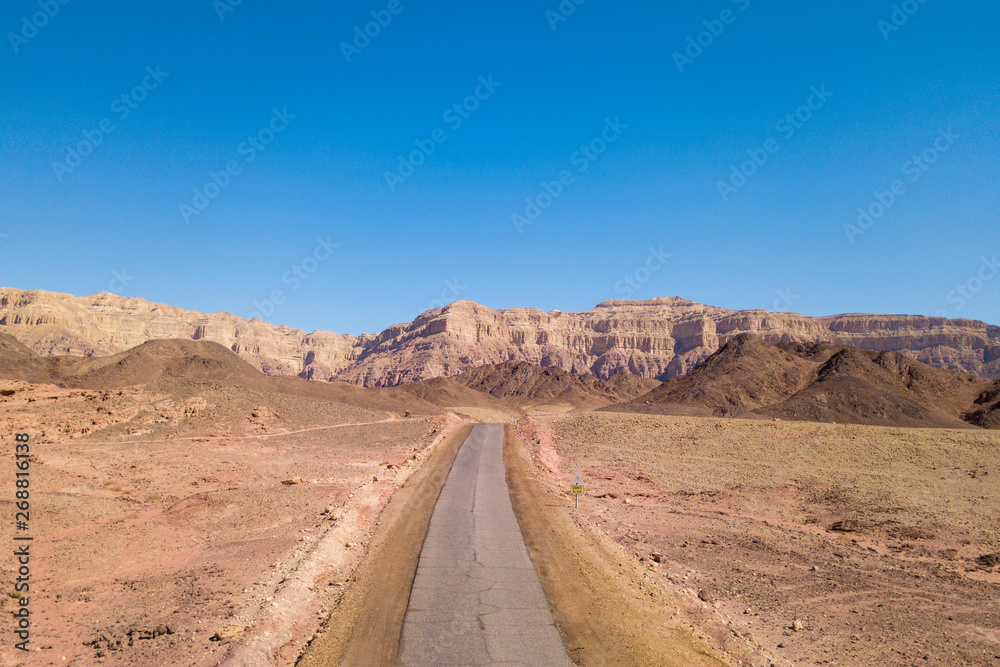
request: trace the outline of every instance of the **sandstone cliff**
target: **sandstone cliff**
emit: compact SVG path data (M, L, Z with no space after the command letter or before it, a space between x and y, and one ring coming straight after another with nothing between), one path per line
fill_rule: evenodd
M217 341L266 373L324 380L336 379L366 386L390 386L434 377L455 375L475 366L513 361L526 361L607 378L625 370L647 378L667 379L682 376L739 333L753 332L769 343L823 341L867 349L896 351L931 365L1000 379L1000 327L975 321L916 316L852 314L815 318L789 313L771 313L760 310L733 311L668 297L644 301L608 301L583 314L520 308L495 310L464 300L425 313L411 322L395 325L376 335L351 336L319 331L310 333L223 313L206 314L104 293L88 297L0 288L0 332L9 334L40 355L105 355L121 352L149 340L172 338Z

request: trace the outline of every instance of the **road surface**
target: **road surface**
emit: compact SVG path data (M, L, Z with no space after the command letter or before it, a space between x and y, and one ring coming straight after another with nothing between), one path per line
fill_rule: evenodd
M401 665L572 665L555 624L551 610L531 561L510 500L503 457L504 428L501 424L475 425L459 451L431 516L404 620L400 651Z

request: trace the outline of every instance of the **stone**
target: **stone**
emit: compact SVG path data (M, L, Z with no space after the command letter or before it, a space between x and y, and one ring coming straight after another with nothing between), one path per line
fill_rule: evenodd
M238 636L243 633L244 629L240 626L235 624L230 624L217 631L211 638L212 641L219 641L232 638Z
M844 519L836 522L831 525L830 530L837 532L856 532L862 529L862 526L860 522L854 519Z
M976 559L977 565L983 568L988 569L995 567L1000 564L1000 552L997 553L981 555Z

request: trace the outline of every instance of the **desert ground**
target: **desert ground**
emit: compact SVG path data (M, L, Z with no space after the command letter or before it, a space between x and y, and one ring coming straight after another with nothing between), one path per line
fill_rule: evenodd
M644 381L626 378L610 383L518 363L384 390L264 375L212 342L149 343L117 356L39 359L14 349L0 381L0 434L12 458L14 433L31 434L32 653L0 645L3 665L394 665L400 629L428 518L463 437L473 422L507 423L504 457L515 512L570 656L579 665L987 665L1000 663L1000 433L955 420L964 428L913 428L800 421L593 411L648 390ZM579 471L587 491L575 509L568 482ZM14 581L14 559L2 559L0 577ZM17 604L12 591L0 598L0 610L11 612ZM703 383L708 388L735 375L723 369ZM16 528L7 521L0 538L10 545ZM2 500L13 517L13 499Z
M433 415L409 418L393 413L343 404L209 386L135 387L105 392L3 380L0 422L13 453L13 432L32 433L32 574L33 652L26 656L4 641L1 656L4 665L139 665L292 664L337 598L358 560L382 506L439 441L462 421L455 416ZM4 581L13 581L13 560L2 560ZM2 539L12 545L12 524L5 521ZM12 611L16 601L4 594L0 609Z
M552 501L570 503L568 489L573 473L581 472L587 488L578 510L565 509L575 526L614 544L674 600L665 603L664 613L675 608L706 643L725 653L730 664L765 665L987 665L1000 663L1000 530L995 519L1000 513L1000 433L978 430L911 429L818 423L592 413L535 416L523 426L533 461L550 485Z

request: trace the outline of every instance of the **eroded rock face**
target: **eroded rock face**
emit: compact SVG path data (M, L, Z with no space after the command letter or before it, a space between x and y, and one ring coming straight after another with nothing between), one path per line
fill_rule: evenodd
M0 331L10 334L38 354L45 356L59 355L102 356L119 353L151 340L170 338L213 341L224 345L266 373L276 375L297 375L311 372L320 379L329 379L333 369L342 370L358 357L359 338L324 331L310 334L283 326L279 327L257 320L248 320L226 313L207 314L105 293L84 297L40 291L25 291L0 288Z
M682 376L739 333L753 332L768 342L829 342L868 349L900 352L925 363L995 378L1000 376L995 348L1000 341L1000 328L980 322L916 316L847 315L816 318L758 310L730 311L675 298L663 298L640 302L608 301L585 313L565 313L516 308L497 311L466 301L426 313L411 323L390 328L375 338L358 360L340 374L340 379L367 385L389 385L441 375L451 375L481 364L523 360L605 378L623 371L660 380Z
M310 333L223 313L206 314L104 293L89 297L0 288L0 331L9 333L38 354L104 355L123 351L149 340L165 338L205 339L223 344L266 373L296 375L319 380L340 380L368 386L388 386L441 376L449 376L483 364L522 360L604 378L626 371L648 378L666 379L681 376L739 333L752 332L772 343L826 341L868 349L896 351L932 365L1000 379L1000 328L977 321L918 316L849 314L817 318L759 310L733 311L668 297L644 301L608 301L583 314L520 308L495 310L464 300L424 313L412 322L395 325L376 335L351 336L319 331Z

